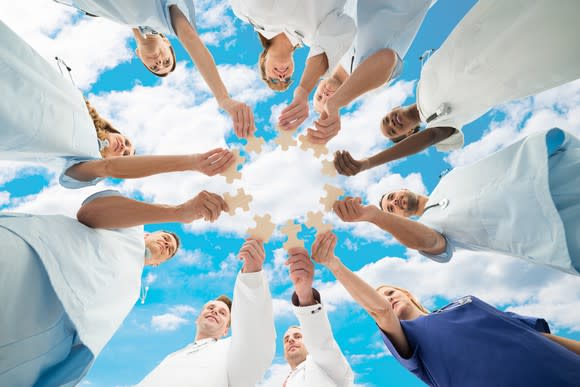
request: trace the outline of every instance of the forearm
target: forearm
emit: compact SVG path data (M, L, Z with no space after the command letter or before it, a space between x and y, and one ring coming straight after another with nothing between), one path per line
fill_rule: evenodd
M355 69L355 70L345 81L329 99L328 103L339 108L344 107L358 97L369 91L377 88L389 81L396 64L397 58L396 53L390 49L383 49L368 58Z
M211 54L200 38L197 32L177 6L172 6L170 9L172 23L180 41L192 59L206 83L215 97L219 102L229 97L227 90L219 74L217 67Z
M94 228L124 228L154 223L176 222L180 221L179 210L179 206L152 204L142 202L120 196L110 196L96 199L82 206L77 213L77 219L87 226Z
M314 88L322 75L327 71L328 67L328 61L326 55L324 53L308 58L306 62L306 66L302 75L300 82L300 86L309 94Z
M454 128L429 128L412 135L387 149L369 158L369 167L371 168L418 153L439 142L447 138L453 134L455 130Z
M580 355L580 341L575 340L562 337L546 333L542 333L542 336L543 335L549 339L571 351L578 355Z
M77 164L67 170L66 174L75 179L82 181L89 181L99 177L128 178L139 178L162 173L173 172L186 171L195 169L195 161L193 155L177 155L173 156L121 156L98 160L92 160L82 163Z
M380 211L369 221L383 230L389 233L402 244L409 248L426 252L432 254L439 254L445 251L446 243L445 238L436 231L427 226L419 222L414 221L404 217Z

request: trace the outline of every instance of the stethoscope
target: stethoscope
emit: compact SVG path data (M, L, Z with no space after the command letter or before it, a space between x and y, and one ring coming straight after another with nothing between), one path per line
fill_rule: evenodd
M423 213L432 208L436 207L440 207L443 209L444 209L449 205L449 201L446 197L445 199L443 199L437 203L435 203L425 207L425 208L423 211Z

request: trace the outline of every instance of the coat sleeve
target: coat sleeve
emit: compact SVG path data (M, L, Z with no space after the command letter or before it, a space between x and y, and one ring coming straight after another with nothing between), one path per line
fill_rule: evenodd
M352 386L354 381L354 376L351 368L334 338L328 317L326 311L321 303L310 306L302 307L298 306L298 299L295 293L292 298L294 312L298 319L302 330L303 338L306 347L309 353L309 357L335 382L337 387ZM320 302L320 294L313 288L315 299Z
M255 386L261 379L269 367L274 357L276 335L275 331L271 296L267 280L263 271L255 273L239 273L235 285L232 306L231 344L228 354L228 372L229 386L236 387L244 387Z

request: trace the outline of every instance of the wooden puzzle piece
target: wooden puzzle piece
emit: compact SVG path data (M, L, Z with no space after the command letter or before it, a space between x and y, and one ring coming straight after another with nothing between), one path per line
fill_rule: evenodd
M323 167L322 169L322 173L328 176L333 177L337 175L337 171L334 165L334 162L330 160L322 160Z
M251 195L246 194L243 188L239 188L235 196L234 196L229 193L225 193L223 196L225 201L228 205L229 209L228 213L233 216L235 213L237 208L242 208L245 212L249 211L249 204L253 199Z
M314 153L315 157L319 158L321 155L329 153L328 152L328 150L325 144L315 144L309 141L308 137L305 135L300 135L298 139L300 140L301 144L300 148L306 151L309 149L312 149Z
M245 148L246 152L250 153L251 152L260 153L262 149L262 147L265 143L265 141L262 137L258 137L254 135L253 135L249 137L248 136L247 141Z
M331 210L334 203L344 192L343 190L337 187L327 184L325 184L324 188L327 194L327 196L326 197L320 198L319 202L324 205L325 211L329 211Z
M323 213L319 211L315 212L309 211L307 214L307 219L305 223L307 227L311 228L315 228L317 231L316 235L332 230L332 225L323 222Z
M223 172L220 174L225 177L228 184L232 184L235 179L241 179L241 173L237 169L238 165L242 164L246 159L240 155L239 149L235 149L231 152L233 152L235 158L235 162Z
M275 143L281 146L282 150L286 151L288 150L290 146L294 146L297 145L297 141L293 138L293 135L295 131L289 130L285 130L278 128L278 135L275 140Z
M297 234L301 231L301 224L296 224L290 219L280 230L288 237L286 242L282 245L284 249L288 250L294 247L304 247L304 241L297 238Z
M247 232L251 238L263 241L264 243L268 242L273 233L276 225L271 222L271 215L267 214L263 216L257 215L253 218L256 223L256 227L248 229Z

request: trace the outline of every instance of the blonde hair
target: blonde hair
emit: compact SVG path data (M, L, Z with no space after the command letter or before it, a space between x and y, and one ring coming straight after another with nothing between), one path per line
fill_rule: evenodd
M94 107L90 104L88 100L85 100L88 111L91 118L95 127L96 132L97 136L100 140L105 140L107 136L107 133L113 133L120 134L122 133L112 126L108 121L101 117ZM102 157L104 157L103 151L100 151Z
M407 295L407 296L414 305L422 312L428 314L431 312L423 306L415 297L412 293L410 293L407 289L396 286L383 284L379 286L375 289L378 293L380 289L386 287L392 288L400 291Z

